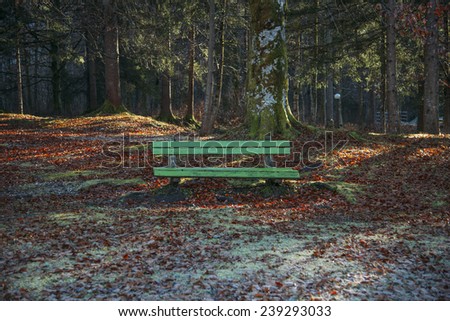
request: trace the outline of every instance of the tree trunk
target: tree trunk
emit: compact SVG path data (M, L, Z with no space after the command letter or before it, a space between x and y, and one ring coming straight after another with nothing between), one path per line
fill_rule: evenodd
M449 134L450 134L450 66L447 60L447 64L442 64L444 69L444 75L446 75L446 80L444 84L444 113L443 132ZM448 59L450 53L449 30L449 21L450 9L445 13L444 20L444 34L446 53L444 57Z
M173 123L175 121L175 117L173 113L172 106L172 84L173 66L173 62L170 62L170 65L166 67L165 71L163 71L161 77L161 107L159 117L158 117L161 121ZM170 55L172 52L172 33L170 27L168 31L167 42L167 51ZM169 26L171 26L171 20L172 18L169 14Z
M88 112L94 111L98 108L97 101L97 88L96 65L96 58L95 53L93 49L94 43L94 39L91 33L87 30L86 37L86 47L87 57L88 89L88 93L89 101Z
M25 83L26 91L25 98L27 99L23 99L26 101L25 105L27 108L27 112L31 114L31 111L34 110L33 105L32 99L33 97L31 89L32 85L31 83L30 62L30 55L29 51L25 50L23 52L24 56L25 66Z
M298 48L297 51L298 56L296 58L298 62L294 65L294 69L293 90L293 111L297 111L297 119L300 121L304 121L304 105L303 94L301 86L299 81L297 78L297 74L298 70L297 65L303 63L303 56L301 46L302 45L301 34L299 34L297 38L296 44Z
M334 88L333 77L334 79L333 71L331 67L331 63L326 63L326 92L325 111L324 115L325 121L325 127L334 127L334 115L333 117L334 109ZM328 47L331 47L332 39L332 32L331 28L327 26L325 34L325 42ZM333 49L331 49L331 55L334 56ZM326 5L331 5L329 0L328 0Z
M23 92L22 68L21 57L21 50L19 36L17 36L16 49L16 63L17 85L17 95L18 113L22 114L24 113Z
M318 114L319 110L318 99L319 95L318 91L318 87L319 65L318 61L319 53L319 8L320 4L319 0L315 0L315 7L316 11L314 23L314 59L315 69L313 73L312 85L311 102L312 109L311 111L312 119L311 119L314 124L318 124Z
M250 24L251 36L251 47L249 53L247 96L248 119L250 126L250 136L261 139L268 133L290 136L290 129L293 123L298 123L290 110L287 97L288 91L288 85L285 22L284 16L286 3L282 1L272 0L250 0L251 20Z
M222 103L223 80L224 72L225 50L225 20L227 12L227 0L222 0L222 12L220 22L219 30L220 48L218 74L216 96L214 107L212 113L212 118L209 122L210 126L210 130L211 132L213 127Z
M340 95L340 96L337 100L337 124L339 128L342 128L343 126L343 122L342 99L342 88L343 74L341 69L340 74L340 78L337 84L337 93L341 94Z
M21 31L19 19L19 13L20 1L16 0L15 3L15 17L19 27L17 31L16 38L16 64L17 86L17 101L18 113L22 114L24 113L23 92L22 68L21 49L21 44L20 37Z
M333 117L334 111L334 90L333 77L333 73L330 68L328 68L327 73L327 81L326 94L325 113L326 121L325 123L326 127L330 127L330 128L334 127L334 121Z
M363 82L360 82L358 85L358 120L359 124L358 124L361 129L364 129L366 124L365 123L365 115L364 96L364 86Z
M195 44L195 27L196 26L192 25L189 32L189 65L188 78L189 76L188 85L188 92L187 113L185 119L189 122L195 122L195 98L194 87L195 83L194 70Z
M105 79L106 101L111 104L113 108L119 109L121 105L120 80L119 57L119 48L118 27L117 14L115 8L115 0L103 0L106 24L104 35L104 52L105 74Z
M368 107L367 118L367 123L366 121L367 128L372 130L374 127L375 120L374 122L375 116L375 97L376 99L375 90L375 86L372 82L371 88L369 91Z
M396 67L396 37L395 22L396 0L388 0L387 19L387 52L386 56L387 60L386 65L386 77L387 83L386 102L388 114L388 118L387 131L390 133L398 133L400 129L399 109L397 103L397 90Z
M33 87L33 108L32 112L37 112L39 109L40 105L38 97L38 90L39 86L36 82ZM34 51L34 65L33 76L36 80L39 76L39 65L38 63L40 55L39 54L39 48L35 48Z
M419 132L423 132L424 130L424 99L423 101L424 95L424 82L421 76L417 83L418 97L418 108L417 127L417 131Z
M305 122L306 120L306 109L305 92L305 88L299 86L298 109L299 107L298 114L298 120L301 122Z
M316 99L317 101L317 111L316 120L318 125L325 126L325 122L326 116L325 114L326 110L325 106L326 100L326 86L322 88L316 90L318 94ZM319 78L319 82L323 81L325 79L322 79L322 73Z
M51 73L52 95L53 109L55 114L62 114L62 103L61 82L61 70L62 68L60 60L59 51L59 46L56 42L52 41L50 44L51 68Z
M215 14L215 5L214 0L209 0L209 30L208 53L208 69L206 89L205 95L204 108L201 127L200 132L201 135L207 135L211 133L213 125L212 123L213 111L213 107L214 79L214 64L215 30L215 26L214 22Z
M161 97L161 108L160 113L158 118L162 121L167 122L173 122L175 118L172 111L172 93L171 78L169 74L166 73L161 75L161 90L162 88Z
M380 125L379 123L381 133L386 133L387 129L386 122L386 114L387 110L386 105L386 91L387 93L386 86L386 37L385 30L382 34L380 46L379 50L380 58L380 73L381 77L380 84L380 97L381 105L379 109L380 117ZM382 22L383 25L383 19Z
M424 74L425 78L424 83L424 130L426 133L437 134L439 133L439 123L438 114L439 108L438 104L439 94L439 74L438 51L437 53L438 45L438 36L437 17L435 13L436 7L438 1L435 0L430 2L427 13L427 27L428 35L425 42L424 63Z
M310 95L311 101L311 121L313 124L317 124L318 120L317 113L318 115L318 73L316 69L312 77L312 83Z

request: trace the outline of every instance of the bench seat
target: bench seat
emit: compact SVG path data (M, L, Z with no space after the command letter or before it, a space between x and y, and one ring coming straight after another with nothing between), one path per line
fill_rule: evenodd
M290 168L242 168L222 167L218 168L212 167L195 167L191 168L175 167L159 167L154 169L154 176L167 177L174 177L193 178L198 177L205 178L209 177L222 178L255 178L268 179L272 178L285 179L299 179L299 172Z

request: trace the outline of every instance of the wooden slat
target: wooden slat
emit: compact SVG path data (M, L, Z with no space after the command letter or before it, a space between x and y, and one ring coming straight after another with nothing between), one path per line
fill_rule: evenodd
M205 147L183 148L160 148L154 147L152 151L154 155L289 155L291 152L290 148L286 147L281 148L273 147L265 147L257 148L245 147L225 148Z
M152 143L154 148L171 148L178 147L185 148L198 147L202 148L209 147L218 147L225 148L244 147L291 147L291 141L156 141Z
M178 168L158 167L160 168L153 168L155 176L170 177L205 177L228 178L275 178L296 179L300 177L298 171L288 168Z

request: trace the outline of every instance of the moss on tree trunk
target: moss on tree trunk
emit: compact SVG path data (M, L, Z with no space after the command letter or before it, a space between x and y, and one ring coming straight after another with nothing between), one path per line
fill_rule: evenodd
M250 135L255 138L263 138L267 133L280 134L286 137L290 137L293 122L297 122L290 109L287 98L288 88L286 40L284 14L286 4L284 0L250 0L251 17L250 30L250 42L248 66L247 91L247 104L248 120L250 127Z

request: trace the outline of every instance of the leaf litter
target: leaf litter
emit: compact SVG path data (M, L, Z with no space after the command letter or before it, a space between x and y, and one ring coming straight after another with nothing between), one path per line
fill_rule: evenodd
M184 180L176 190L165 187L169 180L152 177L151 167L101 169L103 140L96 136L114 137L122 130L128 130L136 135L167 135L178 130L158 123L146 126L135 126L132 115L115 118L98 117L77 119L77 126L69 126L73 120L10 117L1 117L0 145L2 162L0 188L0 237L1 245L0 268L0 299L7 300L339 300L450 300L449 277L450 152L448 136L414 135L387 137L378 135L350 136L350 143L335 155L340 161L307 172L297 181L288 181L279 186L268 186L260 182L230 181L218 179ZM300 146L304 138L299 137L293 146ZM143 125L148 120L141 118L136 123Z

